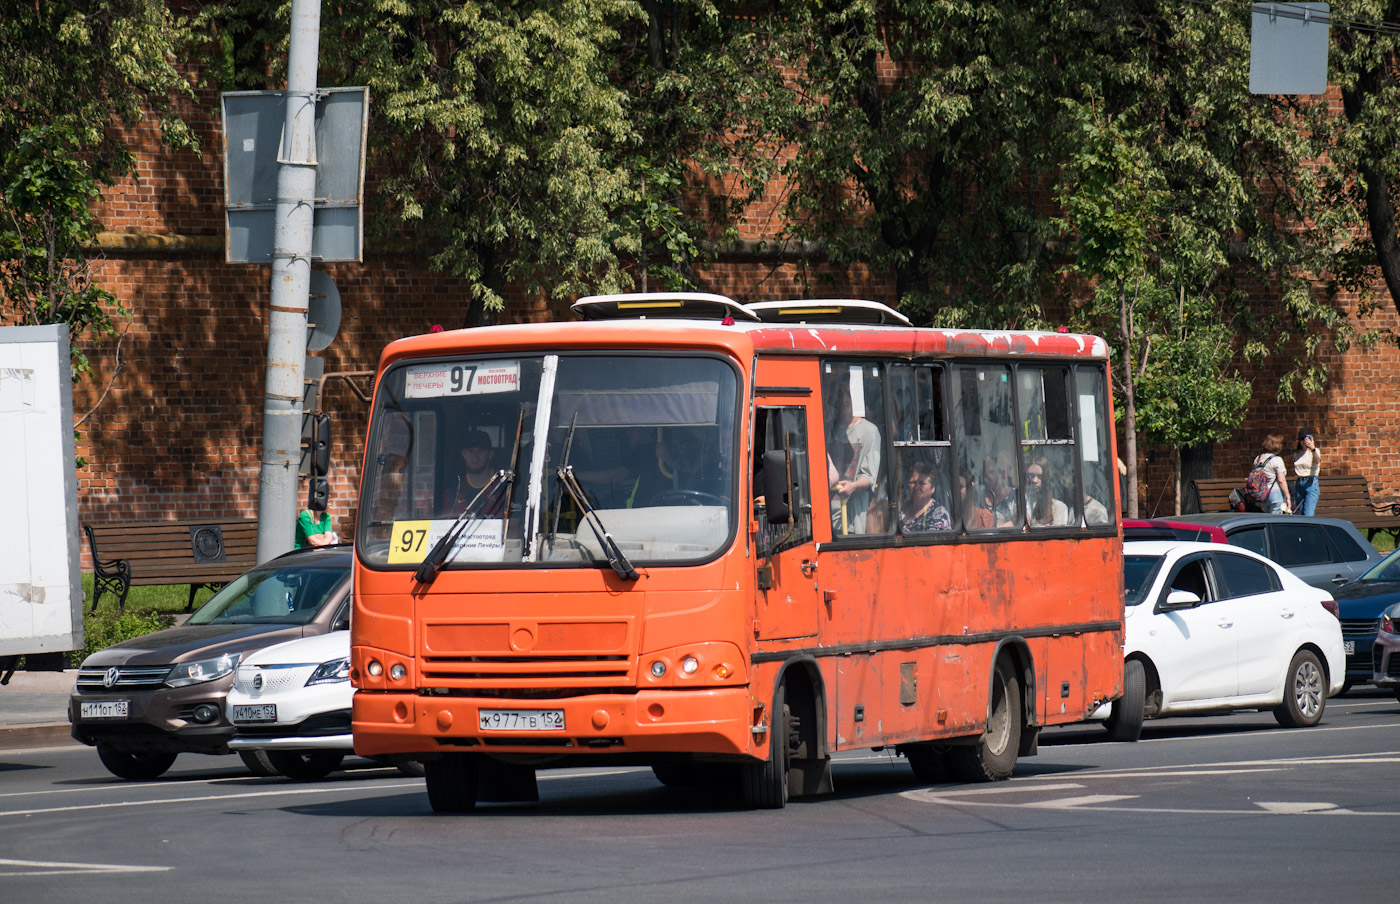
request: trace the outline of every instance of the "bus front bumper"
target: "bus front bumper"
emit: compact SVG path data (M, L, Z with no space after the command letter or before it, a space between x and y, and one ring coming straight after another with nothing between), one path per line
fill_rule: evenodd
M358 691L353 700L354 749L358 755L429 754L444 752L590 754L686 753L705 755L766 755L768 744L767 730L755 732L756 721L766 729L766 713L758 712L746 687L697 690L648 690L629 695L595 695L555 700L511 700L458 696L453 697ZM543 730L525 728L529 722L554 724L561 715L562 727Z

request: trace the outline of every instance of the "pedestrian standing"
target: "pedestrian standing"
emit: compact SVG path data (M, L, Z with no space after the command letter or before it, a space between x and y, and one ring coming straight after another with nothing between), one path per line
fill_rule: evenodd
M1267 473L1269 480L1269 488L1267 496L1262 504L1266 513L1285 514L1292 512L1292 505L1287 478L1287 469L1281 456L1284 440L1283 435L1271 434L1264 440L1262 453L1253 461L1252 469L1261 469Z
M1320 454L1316 446L1312 428L1302 428L1298 431L1297 446L1293 465L1296 478L1294 489L1295 512L1307 516L1313 516L1315 512L1319 493Z

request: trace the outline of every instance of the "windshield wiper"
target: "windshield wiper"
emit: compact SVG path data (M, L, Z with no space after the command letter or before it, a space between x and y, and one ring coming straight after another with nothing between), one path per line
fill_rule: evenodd
M572 466L565 464L558 468L558 477L560 482L569 493L583 514L584 520L592 519L589 523L610 565L617 574L625 580L634 581L639 578L639 574L607 530L573 473Z
M503 469L495 472L492 476L427 554L415 573L416 580L422 584L429 585L434 581L442 569L450 552L469 522L474 519L479 503L485 498L494 499L504 490L512 485L515 479L514 470Z

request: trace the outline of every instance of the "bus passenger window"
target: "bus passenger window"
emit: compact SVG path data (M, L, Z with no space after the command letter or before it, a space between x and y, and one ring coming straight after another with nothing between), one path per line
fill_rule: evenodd
M1022 365L1017 368L1018 404L1022 450L1024 498L1026 523L1032 528L1078 526L1082 523L1080 513L1084 500L1080 490L1074 437L1070 412L1069 369L1064 367L1033 367Z
M891 426L895 448L895 485L899 490L899 529L904 536L951 531L956 515L951 494L952 474L951 446L946 431L943 402L943 368L938 365L895 364L890 366Z
M958 470L969 490L963 497L962 519L968 530L1020 527L1025 513L1018 501L1017 437L1015 431L1009 368L1004 365L980 364L957 367L955 371L958 410L952 420L957 430Z
M1112 524L1116 520L1117 508L1113 503L1115 497L1116 469L1110 450L1108 431L1109 425L1106 397L1106 380L1103 368L1082 366L1076 369L1075 384L1079 430L1079 443L1084 499L1084 523L1089 526Z
M822 387L827 445L827 471L834 538L871 533L886 533L892 526L889 522L890 494L882 467L883 393L880 366L826 362L822 378Z

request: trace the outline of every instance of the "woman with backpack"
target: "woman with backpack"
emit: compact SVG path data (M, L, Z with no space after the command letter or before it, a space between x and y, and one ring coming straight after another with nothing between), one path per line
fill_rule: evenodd
M1269 434L1263 444L1263 452L1254 460L1249 478L1246 485L1249 497L1265 512L1275 514L1292 512L1292 502L1288 486L1286 465L1280 454L1283 448L1283 439L1281 435Z

